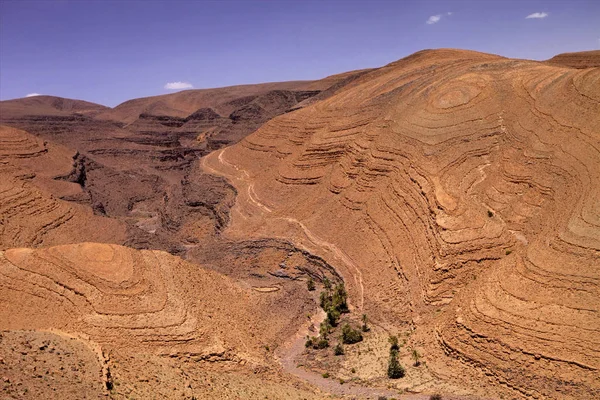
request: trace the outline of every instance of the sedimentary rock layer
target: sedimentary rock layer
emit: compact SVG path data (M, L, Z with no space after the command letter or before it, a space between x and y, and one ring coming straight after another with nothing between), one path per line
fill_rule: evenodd
M204 170L229 177L239 193L229 230L230 236L285 236L311 247L339 268L346 279L354 306L376 315L392 326L404 322L412 324L431 356L427 362L438 376L468 385L473 378L485 383L489 389L538 398L596 398L600 393L598 378L600 361L600 70L512 59L468 51L440 50L424 51L360 76L328 99L272 120L235 146L208 155Z

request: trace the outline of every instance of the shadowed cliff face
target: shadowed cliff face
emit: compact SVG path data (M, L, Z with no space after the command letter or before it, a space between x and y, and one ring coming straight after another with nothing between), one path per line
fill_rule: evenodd
M204 177L196 166L197 159L211 151L236 142L255 130L268 120L287 111L347 77L343 74L318 81L289 82L192 91L129 101L113 109L82 101L43 96L0 102L0 123L22 129L50 143L55 143L70 148L73 154L72 170L56 178L78 184L81 192L67 194L55 193L59 198L92 208L95 215L117 219L125 225L128 238L124 243L137 248L163 249L175 254L183 255L190 239L194 244L199 238L216 234L227 224L229 207L233 204L235 192L224 179Z
M416 342L425 344L428 364L441 375L468 385L476 378L497 391L526 396L588 398L598 396L599 347L600 202L600 68L579 69L463 51L441 50L422 52L363 75L330 98L270 121L235 146L208 155L205 170L228 177L239 193L228 231L237 236L285 236L334 261L348 283L353 303L393 326L404 320L416 327ZM331 243L327 249L318 243Z

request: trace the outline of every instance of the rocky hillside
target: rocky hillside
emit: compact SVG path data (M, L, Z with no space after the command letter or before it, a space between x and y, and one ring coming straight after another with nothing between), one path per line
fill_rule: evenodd
M424 51L365 74L329 98L298 111L274 119L235 146L212 153L204 161L205 171L228 177L239 193L228 231L237 236L284 236L331 261L349 285L353 307L375 317L390 328L405 323L414 329L410 343L424 349L428 366L439 376L468 387L482 386L479 393L540 398L594 398L600 394L597 377L599 368L600 222L600 68L577 69L562 65L510 59L488 54L455 50Z

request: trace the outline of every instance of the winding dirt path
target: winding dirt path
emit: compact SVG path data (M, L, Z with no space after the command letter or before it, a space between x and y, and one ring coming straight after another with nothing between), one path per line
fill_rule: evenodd
M429 398L425 395L402 395L395 391L387 389L381 389L350 383L341 384L337 381L323 377L319 374L297 365L297 358L304 350L305 337L310 333L310 326L319 326L326 316L321 309L318 314L314 316L292 337L278 351L277 356L285 372L289 373L309 383L325 392L340 396L358 396L362 398L376 398L380 396L385 396L406 399L424 400ZM207 157L202 157L201 166L206 172L221 176L237 182L246 187L247 200L263 212L263 217L278 220L282 220L298 226L306 237L313 245L325 250L346 266L359 290L360 295L358 308L362 311L364 304L364 288L362 274L358 266L349 255L335 245L322 239L315 234L303 223L294 218L279 216L272 216L273 210L262 202L254 190L254 184L249 181L250 177L248 172L231 163L224 159L225 148L218 151L217 160L223 165L232 168L241 174L237 176L231 175L210 166Z
M346 266L359 290L360 295L358 309L361 310L364 308L364 289L362 272L358 266L349 255L335 245L322 239L312 232L305 224L298 220L290 217L277 216L269 218L276 220L283 220L296 225L300 228L309 241L318 247L325 249L332 254L334 258L340 261ZM218 160L221 164L226 165L243 174L243 176L235 176L229 175L208 165L206 161L207 157L202 158L201 165L205 171L231 179L235 180L248 187L246 190L249 201L254 205L269 215L274 211L262 202L259 198L254 189L254 184L249 181L250 177L247 171L225 160L223 156L226 148L218 150Z

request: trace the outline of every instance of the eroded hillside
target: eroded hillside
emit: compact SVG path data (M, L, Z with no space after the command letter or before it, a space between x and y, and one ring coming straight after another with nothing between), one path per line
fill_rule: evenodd
M423 51L364 75L329 99L273 120L235 146L212 153L204 161L205 171L226 176L237 189L238 197L227 233L235 237L262 236L286 237L329 260L338 268L349 286L354 308L373 316L390 328L408 323L415 330L409 343L423 347L428 366L437 377L473 387L481 385L480 394L492 393L541 398L591 398L599 396L599 358L600 198L600 68L579 69L456 50Z
M79 398L316 399L336 397L426 399L438 391L447 399L528 398L599 398L600 334L600 71L596 52L567 54L542 63L460 50L431 50L418 53L378 69L349 72L311 82L291 82L191 91L130 101L112 109L86 102L44 96L0 102L0 161L0 371L3 396L10 398ZM401 379L389 379L390 343L405 371ZM362 332L359 341L344 340L345 324Z

